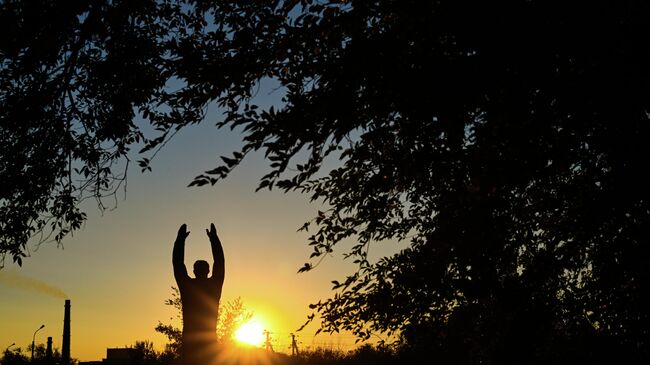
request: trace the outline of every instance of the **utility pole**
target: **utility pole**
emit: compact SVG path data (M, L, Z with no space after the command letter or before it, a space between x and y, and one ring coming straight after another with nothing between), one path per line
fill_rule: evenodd
M274 352L271 342L270 336L270 332L268 330L264 330L263 334L264 333L266 337L265 344L266 351L269 351Z
M297 346L296 337L294 333L291 333L292 342L291 344L292 356L298 356L299 354L298 348Z

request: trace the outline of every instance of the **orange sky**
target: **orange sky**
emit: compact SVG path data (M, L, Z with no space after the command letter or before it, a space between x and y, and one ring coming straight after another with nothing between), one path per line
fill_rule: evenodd
M252 156L226 180L212 187L186 188L191 178L217 165L218 155L228 155L237 148L238 139L235 135L216 130L210 122L182 131L159 154L153 164L153 172L141 174L133 162L130 170L125 200L123 191L118 194L117 209L100 214L94 202L88 201L85 206L89 218L84 229L65 241L63 250L52 244L30 249L32 254L20 268L7 260L0 286L2 297L0 304L0 351L13 343L24 348L31 343L34 332L42 323L46 326L36 334L36 343L44 343L49 335L60 349L62 333L64 299L32 288L21 288L9 283L17 275L34 279L61 290L71 299L72 311L71 348L72 356L82 361L105 358L105 348L131 346L136 340L151 340L160 350L166 339L153 330L158 321L168 323L175 312L163 303L171 294L170 286L175 285L171 268L171 249L179 225L186 223L190 232L186 246L186 264L189 268L196 259L209 259L211 255L205 229L214 221L224 247L226 262L226 277L223 290L222 302L241 297L246 307L267 324L280 351L289 352L289 333L295 331L306 319L309 304L330 295L331 280L342 280L354 267L342 258L343 251L338 251L310 273L297 274L297 270L306 262L311 252L306 244L308 233L296 231L305 221L312 218L320 207L304 196L273 191L254 192L259 178L268 171L260 156ZM316 326L312 324L299 334L300 347L331 344L335 347L351 346L355 340L348 335L312 337Z

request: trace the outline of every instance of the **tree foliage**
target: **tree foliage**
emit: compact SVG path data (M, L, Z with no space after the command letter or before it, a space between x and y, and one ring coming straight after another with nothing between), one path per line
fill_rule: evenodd
M68 234L80 228L87 215L78 206L86 198L95 198L103 210L105 198L116 193L126 177L127 154L131 146L142 140L143 134L134 123L135 114L163 89L168 77L164 72L165 39L169 38L168 20L180 4L151 1L101 1L63 2L53 1L3 1L0 7L0 30L3 35L0 45L0 142L2 149L0 156L0 252L3 258L9 253L19 265L28 252L26 245L30 238L42 242L52 239L58 243Z
M8 349L7 347L3 353L2 360L1 358L0 364L5 365L26 365L30 363L30 360L28 356L22 352L20 348Z
M14 53L3 43L3 112L3 144L14 141L15 168L1 171L25 176L31 155L53 160L41 176L50 180L36 195L17 182L2 199L2 251L21 254L27 234L41 227L34 215L49 212L59 221L70 222L62 212L76 212L78 200L70 199L70 158L95 177L97 165L82 152L117 141L119 152L141 139L147 152L160 147L178 129L201 120L205 106L216 103L225 114L217 126L241 129L244 135L243 149L221 159L223 163L195 178L190 185L216 184L253 151L262 151L269 161L270 172L261 178L259 188L300 191L329 207L305 225L315 261L349 239L357 243L344 255L358 264L358 271L333 283L335 295L312 306L323 319L322 331L350 330L365 340L374 332L397 334L405 347L435 349L443 356L459 355L466 362L512 363L516 358L555 363L571 360L571 353L584 359L599 359L604 351L636 360L649 357L648 276L649 177L644 172L650 161L650 92L649 5L640 1L409 1L299 0L270 2L214 1L102 3L107 13L97 43L85 43L101 62L91 67L71 56L93 11L74 10L64 23L69 31L56 42L45 42L50 53L34 54L33 35L17 39ZM23 152L28 137L37 135L19 121L58 132L57 147L45 145L41 155ZM39 85L67 85L64 71L55 83L38 81L60 68L79 70L76 92L57 93ZM269 108L258 106L253 95L264 80L278 82L282 103ZM396 255L370 263L367 251L375 244L397 240L408 246ZM145 141L133 122L134 110L161 135ZM95 127L86 139L72 133L68 121L79 127L88 124ZM46 21L31 26L15 21L7 29L42 29ZM326 158L339 158L338 168L322 172ZM124 17L106 18L112 9L122 9ZM68 205L55 204L62 190ZM60 10L54 1L42 9ZM143 156L140 166L146 169L150 160ZM140 41L142 47L118 47ZM107 140L101 126L110 127Z
M32 358L32 343L25 347L25 351L22 351L22 348L18 347L10 348L6 348L2 354L2 358L0 358L0 365L26 365L30 364L41 365L50 365L59 363L61 359L61 354L58 348L53 348L51 358L48 358L46 345L42 344L35 344Z

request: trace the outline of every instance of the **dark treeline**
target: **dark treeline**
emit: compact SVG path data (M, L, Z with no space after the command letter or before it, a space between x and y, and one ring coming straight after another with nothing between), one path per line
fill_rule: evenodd
M365 345L351 351L343 351L320 348L305 350L296 355L291 356L281 352L270 352L259 348L247 347L236 347L232 344L227 344L222 351L224 355L214 360L213 365L350 365L387 365L401 360L396 354L388 350ZM137 341L132 346L123 348L129 350L129 356L118 359L105 359L107 365L179 365L178 353L172 353L167 349L156 352L151 341ZM50 358L45 356L45 346L37 345L35 354L32 361L30 354L25 352L21 348L7 349L0 358L0 365L59 365L61 359L58 351ZM73 359L73 364L79 364L78 360Z

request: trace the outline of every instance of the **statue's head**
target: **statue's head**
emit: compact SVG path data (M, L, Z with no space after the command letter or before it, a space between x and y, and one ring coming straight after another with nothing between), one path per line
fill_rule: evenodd
M207 277L209 273L209 263L203 260L198 260L194 263L193 268L194 274L196 278L207 278Z

